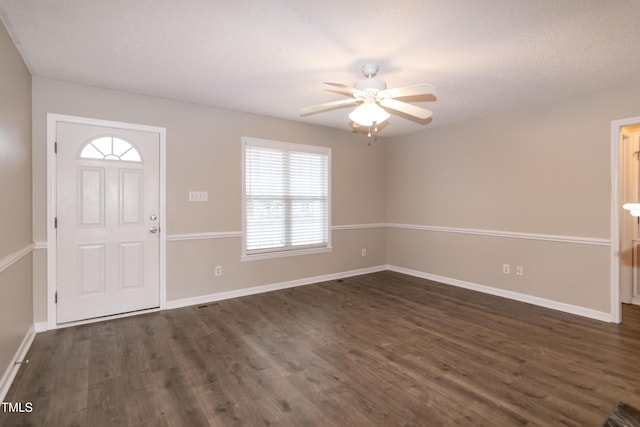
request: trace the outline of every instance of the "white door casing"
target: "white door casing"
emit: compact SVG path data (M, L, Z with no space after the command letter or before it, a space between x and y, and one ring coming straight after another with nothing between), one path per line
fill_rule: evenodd
M626 303L631 303L633 294L634 280L635 275L633 269L634 256L633 245L634 234L633 230L634 226L633 218L624 210L620 210L620 277L620 294L621 302ZM633 154L635 150L631 138L626 134L621 134L620 141L620 199L622 203L635 200L634 187L632 180L633 171L637 166Z
M54 283L58 303L54 305L56 325L148 309L164 308L164 241L163 236L164 220L164 129L76 118L64 121L64 116L51 115L50 120L55 120L55 138L57 142L57 153L55 157L54 191L48 195L53 199L57 227L53 231L55 243L49 246L49 253L55 248L54 261L47 264L55 270ZM91 141L101 138L103 143L115 136L115 156L103 149L107 157L102 159L92 147L83 153L83 149ZM131 143L131 149L121 160L117 157L126 143ZM139 152L139 159L131 153L135 151ZM49 288L52 285L49 271ZM51 314L48 321L51 328Z
M625 238L631 240L632 254L633 285L631 303L636 305L640 305L640 288L638 270L640 266L640 218L630 216L628 210L622 213L627 217L627 221L631 224L630 230L625 230L631 234ZM627 177L625 177L627 185L629 188L629 198L622 202L630 202L637 203L640 199L640 132L634 131L628 143L629 147L629 156L632 166Z

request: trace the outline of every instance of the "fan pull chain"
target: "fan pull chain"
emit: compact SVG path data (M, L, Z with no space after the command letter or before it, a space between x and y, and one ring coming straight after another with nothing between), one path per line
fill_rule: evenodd
M374 121L373 124L374 130L374 134L377 134L378 130L377 122ZM368 128L369 129L368 133L368 137L372 137L371 126L370 124Z
M373 124L374 130L373 134L374 138L374 141L377 141L377 135L378 129L377 122L374 121ZM368 130L368 138L370 138L372 137L371 126L372 125L369 125ZM369 141L368 145L370 146L371 144Z

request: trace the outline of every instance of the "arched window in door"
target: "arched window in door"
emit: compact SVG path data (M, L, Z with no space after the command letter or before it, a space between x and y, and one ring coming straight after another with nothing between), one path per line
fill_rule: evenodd
M141 162L141 156L137 149L130 143L118 137L107 136L94 139L85 144L81 150L79 158L86 159L113 160L117 160L135 162Z

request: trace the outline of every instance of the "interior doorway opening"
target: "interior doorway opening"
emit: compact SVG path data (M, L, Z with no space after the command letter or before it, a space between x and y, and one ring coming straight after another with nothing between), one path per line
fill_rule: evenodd
M638 272L640 265L640 217L631 216L627 210L620 210L620 299L622 303L640 305L640 276ZM620 132L620 166L619 171L620 181L620 203L637 203L640 199L640 124L621 127Z
M622 303L630 304L635 303L640 305L640 278L636 264L640 267L640 222L621 207L625 202L640 202L640 117L612 121L611 132L611 181L612 185L611 198L611 316L611 322L618 323L622 322Z

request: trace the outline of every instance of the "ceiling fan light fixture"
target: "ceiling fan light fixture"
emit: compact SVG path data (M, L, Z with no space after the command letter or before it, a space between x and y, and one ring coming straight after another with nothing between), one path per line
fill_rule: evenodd
M395 98L401 98L429 96L429 100L435 100L435 90L433 86L423 83L389 89L384 81L375 78L379 69L378 64L364 64L361 69L365 78L357 81L353 87L337 82L323 82L331 87L331 91L336 92L349 97L349 98L306 107L301 110L301 116L305 116L348 106L361 104L354 109L348 116L354 125L369 127L369 131L377 132L377 125L381 124L391 117L387 111L402 113L402 115L417 119L424 124L428 123L428 119L432 117L432 112L421 107L410 104L410 100L401 101Z
M374 102L374 103L365 102L356 108L349 114L349 118L354 122L362 126L371 126L375 123L380 124L388 119L391 116L386 111Z

